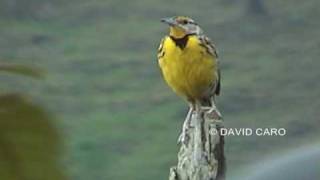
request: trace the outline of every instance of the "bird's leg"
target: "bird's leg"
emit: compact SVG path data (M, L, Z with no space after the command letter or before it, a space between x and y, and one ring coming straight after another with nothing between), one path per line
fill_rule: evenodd
M211 97L210 98L211 106L208 110L208 114L209 114L211 115L213 119L217 120L221 120L222 118L221 114L217 108L215 104L215 97L213 96Z
M209 114L212 114L213 115L213 119L221 120L222 118L221 114L216 105L216 103L213 95L210 99L211 103L211 109L209 110Z
M192 104L190 104L189 110L186 117L184 122L183 124L183 128L181 133L178 139L178 143L180 143L187 144L188 138L189 138L187 133L191 125L192 114L193 114L194 109Z

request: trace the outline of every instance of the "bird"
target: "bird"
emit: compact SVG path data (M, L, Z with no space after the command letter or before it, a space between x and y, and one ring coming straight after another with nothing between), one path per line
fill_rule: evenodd
M186 131L190 125L191 117L194 112L199 114L203 108L207 108L219 116L219 120L221 116L215 105L215 97L220 94L221 84L221 76L218 58L218 54L215 46L209 38L204 33L201 27L192 19L186 16L175 16L161 19L161 22L166 23L169 27L169 33L161 41L157 53L158 63L165 81L173 91L187 101L189 105L189 110L183 126L183 131L178 141L185 142Z

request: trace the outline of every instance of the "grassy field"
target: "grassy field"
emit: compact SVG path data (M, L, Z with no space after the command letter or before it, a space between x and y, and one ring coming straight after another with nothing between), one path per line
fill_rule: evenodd
M266 14L249 12L247 1L220 0L196 2L191 1L160 1L134 0L130 1L102 0L86 1L82 0L22 1L9 8L8 1L0 0L0 62L19 64L38 68L45 73L43 79L35 79L4 72L0 73L0 93L4 96L11 94L18 94L27 99L54 118L48 118L61 140L53 145L60 151L56 168L72 180L109 180L113 179L160 180L167 178L169 167L176 163L176 155L178 148L175 144L188 106L168 88L161 78L156 59L156 50L161 37L166 34L168 28L159 22L160 18L179 14L191 16L202 26L208 36L212 38L218 48L222 67L222 95L218 99L227 127L283 127L287 129L287 135L283 137L226 137L226 152L229 174L233 174L261 159L272 157L289 149L293 149L318 140L319 130L320 85L318 81L320 64L318 60L320 43L320 24L318 20L320 4L317 0L309 0L302 2L297 0L265 1ZM33 164L34 168L39 168L42 164ZM25 119L31 118L26 112Z

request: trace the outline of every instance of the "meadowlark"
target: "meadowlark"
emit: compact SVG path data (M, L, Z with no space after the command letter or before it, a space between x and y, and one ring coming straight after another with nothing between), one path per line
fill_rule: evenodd
M220 74L217 51L214 45L207 36L205 36L201 28L195 21L188 17L182 16L174 16L176 17L164 18L161 21L169 25L169 34L162 39L158 51L158 62L164 78L167 83L173 90L177 94L185 99L189 104L190 108L183 126L183 132L179 138L179 142L184 141L186 130L190 124L191 117L194 112L199 113L202 108L208 108L216 113L221 118L220 114L215 105L215 96L220 94Z

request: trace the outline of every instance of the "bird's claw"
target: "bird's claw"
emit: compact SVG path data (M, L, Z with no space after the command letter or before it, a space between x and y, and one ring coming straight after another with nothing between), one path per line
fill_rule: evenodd
M222 120L222 116L218 109L214 107L202 107L202 110L206 111L207 116L211 119Z
M222 120L222 115L221 114L217 109L213 108L208 111L208 116L213 119L218 120Z

